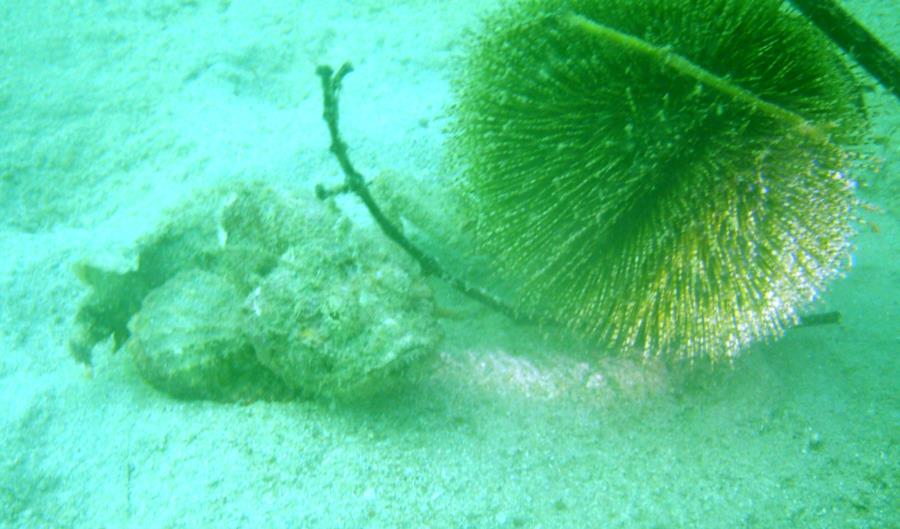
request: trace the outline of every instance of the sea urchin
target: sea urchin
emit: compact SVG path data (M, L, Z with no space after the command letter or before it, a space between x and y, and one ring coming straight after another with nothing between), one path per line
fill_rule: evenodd
M521 0L491 14L469 46L456 76L450 149L460 166L461 187L477 223L476 236L504 276L518 284L514 301L528 311L545 314L583 334L650 355L730 357L751 341L779 334L838 271L849 253L850 213L854 201L847 146L859 141L866 125L859 86L837 49L809 23L774 0Z

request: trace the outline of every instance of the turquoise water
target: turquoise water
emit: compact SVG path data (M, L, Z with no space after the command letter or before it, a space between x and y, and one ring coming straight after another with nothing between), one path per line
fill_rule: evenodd
M88 291L72 270L83 260L119 274L138 268L140 251L185 200L214 195L208 190L251 180L299 196L342 181L323 122L316 65L354 62L342 94L342 129L360 172L396 182L400 193L436 210L445 173L441 158L450 73L470 29L491 6L474 1L57 1L0 3L2 76L0 80L0 459L0 528L372 527L493 528L619 527L624 528L886 528L900 526L900 348L898 291L900 238L899 104L881 89L866 91L873 129L864 156L879 172L864 171L853 264L813 309L842 312L841 324L791 329L781 340L755 345L731 364L676 365L613 354L560 333L512 323L432 281L443 340L430 364L390 392L349 403L335 398L225 402L174 399L143 381L130 356L105 338L92 348L90 368L74 360L67 347ZM896 2L858 0L844 4L895 50L900 49ZM340 197L337 206L364 228L371 222L351 197ZM223 221L211 210L212 241Z

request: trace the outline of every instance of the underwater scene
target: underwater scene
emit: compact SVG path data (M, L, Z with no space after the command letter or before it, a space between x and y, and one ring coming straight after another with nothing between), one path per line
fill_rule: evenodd
M0 476L0 529L384 528L461 529L719 529L754 528L888 529L900 527L900 66L900 3L887 0L0 0Z

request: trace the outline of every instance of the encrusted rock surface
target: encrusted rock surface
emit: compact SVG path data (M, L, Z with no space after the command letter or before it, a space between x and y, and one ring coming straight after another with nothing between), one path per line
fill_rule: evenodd
M175 397L223 400L282 399L295 394L349 398L388 388L411 365L433 353L442 336L434 316L432 293L414 263L375 231L358 229L331 204L275 190L262 184L240 183L202 193L177 210L160 229L140 242L136 268L124 271L108 270L85 263L75 269L91 291L79 308L69 348L76 359L90 365L93 346L112 335L116 349L125 343L143 379Z
M441 336L434 320L434 304L429 286L414 272L413 264L397 253L379 249L375 245L343 238L332 246L303 245L291 247L281 258L279 264L247 299L247 332L256 350L259 360L292 387L309 394L339 397L353 397L384 389L393 383L406 368L435 350Z
M155 387L174 396L187 399L239 400L263 396L288 395L287 388L257 361L253 349L242 334L241 296L235 287L218 275L196 269L181 272L145 297L141 309L129 322L130 337L125 345L142 377Z

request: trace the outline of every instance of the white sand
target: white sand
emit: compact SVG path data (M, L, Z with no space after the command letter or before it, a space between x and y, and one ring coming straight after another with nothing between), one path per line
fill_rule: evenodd
M341 180L323 126L316 64L352 61L357 70L345 80L342 126L360 170L371 176L389 170L413 178L439 178L442 116L452 55L481 10L477 1L173 0L0 1L0 470L0 527L7 528L516 528L887 528L900 526L900 252L900 221L895 208L900 166L900 106L880 90L872 94L874 151L884 169L861 193L887 211L865 214L881 233L861 227L853 269L828 292L817 309L843 312L841 325L791 330L781 342L756 345L733 365L676 369L613 358L481 312L476 320L446 321L448 336L435 373L398 394L359 406L311 402L240 405L174 401L141 382L126 357L99 346L92 379L71 359L65 345L83 289L69 268L79 258L124 268L134 260L134 240L156 228L163 211L194 190L230 180L256 178L299 188ZM846 4L895 48L900 50L900 9L895 0L848 0ZM458 298L443 291L443 303L456 306Z

